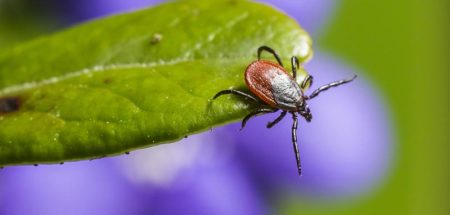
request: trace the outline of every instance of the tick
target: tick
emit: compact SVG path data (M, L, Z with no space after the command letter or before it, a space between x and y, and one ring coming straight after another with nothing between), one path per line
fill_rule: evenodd
M308 106L307 101L318 96L322 92L329 89L352 81L357 77L356 75L349 79L339 80L320 87L314 91L308 96L305 93L306 87L312 85L313 77L309 74L297 84L296 79L297 71L300 67L299 61L296 56L291 57L292 75L284 68L280 57L272 48L265 46L260 46L257 51L257 60L248 65L245 71L245 83L253 95L240 91L231 89L219 91L213 98L214 99L226 94L232 94L250 99L260 104L261 107L247 115L242 122L241 131L244 127L249 119L259 114L270 113L276 112L282 110L281 114L274 120L268 123L266 127L271 128L283 119L289 111L293 118L292 133L292 140L299 176L302 172L299 149L298 148L296 132L297 132L298 118L297 114L305 118L308 123L312 120L312 115ZM268 52L276 58L277 63L266 60L261 60L261 53L264 51Z

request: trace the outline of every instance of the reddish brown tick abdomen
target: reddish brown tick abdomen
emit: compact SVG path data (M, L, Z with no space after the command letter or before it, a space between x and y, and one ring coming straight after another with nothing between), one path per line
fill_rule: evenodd
M279 108L275 99L273 88L273 80L277 77L283 76L295 82L292 76L280 65L270 61L262 60L252 62L246 69L245 74L245 81L250 91L270 106L275 108Z

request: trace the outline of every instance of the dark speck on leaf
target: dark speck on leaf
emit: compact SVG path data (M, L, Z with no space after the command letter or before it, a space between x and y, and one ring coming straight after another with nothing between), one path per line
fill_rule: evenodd
M108 78L103 80L104 84L108 84L112 83L112 79Z
M163 36L160 34L157 33L153 34L153 35L151 39L150 44L154 45L158 43L162 40Z
M39 164L34 164L35 167L39 166L37 165Z
M185 137L184 135L184 138L188 138L187 134Z
M124 153L127 155L129 155L131 153L127 151L127 152Z
M21 102L19 97L3 97L5 98L0 98L0 114L3 114L13 112L19 110L21 103Z
M96 157L90 159L89 161L97 160L98 159L104 158L107 156L105 155Z

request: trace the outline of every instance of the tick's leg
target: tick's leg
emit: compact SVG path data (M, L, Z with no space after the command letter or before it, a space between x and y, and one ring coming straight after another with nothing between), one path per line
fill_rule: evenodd
M293 120L292 133L292 139L294 151L296 159L298 171L298 173L301 177L301 168L300 155L298 146L297 141L297 137L296 133L297 131L298 119L296 114L294 113L292 113Z
M299 61L297 57L293 56L292 58L291 56L291 66L294 79L295 78L296 78L297 69L300 67Z
M302 81L301 85L301 89L304 89L308 83L309 81L309 87L311 87L313 83L313 76L309 75L307 75L307 77Z
M281 66L283 66L283 65L280 58L276 52L271 48L267 46L260 46L257 51L258 60L260 60L261 55L262 51L266 51L272 54L276 59Z
M348 83L354 80L357 76L355 75L350 79L346 79L330 83L326 85L322 86L317 89L310 95L308 99L311 99L317 96L320 92L325 91L332 87L336 87L343 84Z
M283 111L274 121L268 123L266 127L269 128L273 127L275 125L283 119L287 113L287 111Z
M241 129L242 130L245 126L248 120L253 117L261 113L272 113L278 111L278 109L276 109L262 108L257 110L253 112L252 112L245 117L244 118L242 122Z
M259 102L256 98L251 95L237 90L230 89L228 90L223 90L217 93L213 98L214 99L215 99L220 96L223 95L228 94L232 94L242 96L246 98L250 99L254 101Z

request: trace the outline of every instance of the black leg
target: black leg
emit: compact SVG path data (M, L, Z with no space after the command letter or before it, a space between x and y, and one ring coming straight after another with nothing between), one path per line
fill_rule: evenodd
M275 125L283 119L287 113L287 111L283 111L274 121L268 123L266 127L269 128L273 127Z
M257 52L258 60L260 60L261 55L262 51L266 51L274 55L274 56L280 65L283 66L283 65L280 58L276 52L271 48L267 46L262 46L258 48Z
M291 59L291 66L294 79L295 77L296 79L297 71L297 70L300 66L299 61L297 57L293 56Z
M253 117L261 113L270 113L278 111L278 109L272 109L266 108L262 108L257 110L253 112L252 112L246 116L243 120L241 125L241 129L239 130L242 130L245 126L248 120Z
M308 99L311 99L315 97L321 92L327 90L332 87L336 87L343 84L348 83L354 80L357 76L355 75L350 79L346 79L330 83L326 85L322 86L314 91L309 97Z
M229 90L223 90L217 93L213 98L214 99L215 99L220 96L222 95L229 94L233 94L241 96L248 98L257 102L259 102L256 98L249 94L236 90L231 89Z
M297 165L298 171L298 173L301 177L301 168L300 155L298 146L297 141L297 137L296 133L297 131L298 119L296 114L294 113L292 113L293 120L292 133L292 139L294 151L296 158Z
M307 75L307 77L302 81L301 88L304 89L308 83L309 81L309 87L311 87L313 83L313 76L309 75Z

